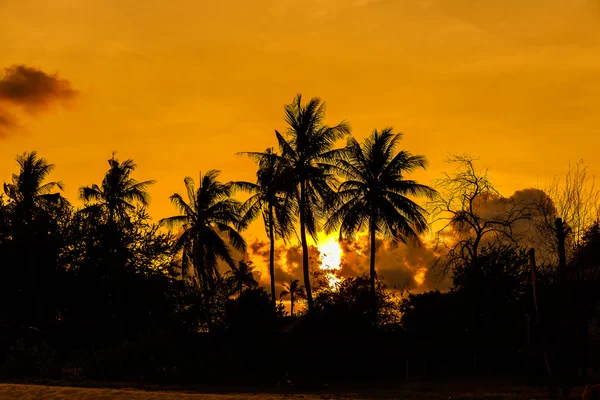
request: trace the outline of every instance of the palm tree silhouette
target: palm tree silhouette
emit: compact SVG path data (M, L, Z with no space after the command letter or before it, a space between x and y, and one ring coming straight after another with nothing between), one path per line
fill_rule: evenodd
M177 241L176 248L183 250L182 257L182 273L183 277L189 271L193 271L192 281L196 284L200 284L206 296L215 289L220 276L217 262L221 260L228 264L231 269L237 265L232 257L230 248L222 236L226 236L230 245L241 252L246 252L246 242L238 231L243 227L239 211L240 203L231 197L232 190L231 183L222 183L216 180L220 172L216 170L210 170L200 178L200 185L196 190L193 178L187 177L183 180L187 191L188 203L177 193L170 197L172 203L181 214L160 220L158 224L172 228L178 226L183 226L183 232Z
M66 205L68 204L67 200L58 193L52 193L54 189L64 190L64 185L61 181L44 182L55 167L53 164L49 164L44 158L38 156L36 150L32 152L17 156L16 160L19 166L19 173L12 175L11 183L4 183L4 191L6 195L14 204L16 216L21 219L23 224L29 224L40 209L48 211L50 207Z
M230 271L226 272L230 281L235 289L239 294L241 296L245 288L254 288L258 287L258 283L254 277L254 268L250 260L240 260L237 264L237 266L232 266Z
M56 221L57 214L53 211L63 210L70 205L67 200L58 192L52 193L54 189L64 190L64 186L61 181L43 183L54 169L54 164L50 164L43 158L38 156L36 150L16 157L20 173L12 175L11 183L4 183L4 191L7 197L12 203L12 219L11 224L14 228L11 235L13 243L17 243L17 253L28 276L26 285L29 285L32 309L23 312L23 317L30 318L37 324L41 323L44 318L42 298L40 291L40 285L43 289L44 277L48 276L48 268L53 268L40 257L38 251L43 251L49 233L49 222Z
M333 192L330 186L335 182L335 177L330 172L332 167L329 163L334 161L339 150L334 150L335 141L342 138L350 133L350 126L344 121L332 127L323 124L326 108L324 103L318 98L312 98L307 104L302 104L302 97L299 93L292 102L285 106L286 121L289 126L286 131L288 139L276 130L276 134L282 156L290 166L296 187L296 194L299 206L300 230L303 258L303 272L309 311L313 309L313 302L310 279L308 247L306 234L307 230L316 242L319 229L319 217L327 202L332 198Z
M100 186L96 185L81 187L79 191L79 198L84 202L86 206L84 210L91 213L93 212L104 213L108 216L108 224L113 225L119 221L123 221L128 220L130 213L135 210L135 202L145 207L149 205L150 195L146 189L156 181L151 180L140 182L130 177L131 173L135 170L136 164L130 159L120 162L114 158L114 152L112 158L108 160L109 168L104 177Z
M305 286L301 285L298 279L293 280L290 276L290 280L289 284L283 284L284 290L280 294L280 300L284 297L289 295L290 297L291 306L290 310L290 314L293 318L294 305L297 299L306 299L307 297L305 291Z
M264 153L238 153L248 156L259 164L256 183L246 182L234 182L232 187L250 193L251 197L244 202L241 211L244 224L248 224L260 215L261 213L270 243L269 271L270 275L271 298L274 307L276 307L275 276L274 260L275 254L275 238L279 237L286 241L294 233L295 214L297 207L294 196L290 196L290 190L295 186L285 162L269 147Z
M436 195L435 190L411 180L405 179L405 175L419 168L426 168L427 162L423 155L413 155L406 151L395 152L395 150L403 134L394 134L392 128L385 128L380 133L376 130L360 144L353 138L349 138L341 159L337 161L337 173L347 179L338 186L337 205L325 225L326 231L330 232L340 228L340 239L350 239L365 226L370 232L370 277L371 291L375 294L375 270L376 238L379 233L391 240L394 245L400 241L404 242L409 241L416 245L420 244L419 234L423 233L428 228L425 216L426 210L406 196L425 196L431 199Z

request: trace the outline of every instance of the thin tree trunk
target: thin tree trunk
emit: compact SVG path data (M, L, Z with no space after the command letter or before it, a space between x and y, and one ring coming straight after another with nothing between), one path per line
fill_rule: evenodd
M538 303L537 290L537 269L535 255L535 249L531 248L528 253L529 257L529 262L530 270L532 277L532 285L534 304L536 316L536 321L539 325L540 320L539 307Z
M275 253L274 232L273 208L271 205L269 208L269 229L270 251L269 269L270 277L271 297L274 309L276 309L277 305L276 300L275 284L274 253Z
M194 254L194 264L197 274L201 281L202 299L205 314L209 320L207 322L209 330L212 331L212 313L209 295L208 279L206 274L205 267L203 262L205 258L201 249L197 248L198 244L195 244L193 252ZM200 241L200 237L195 240Z
M292 293L291 296L291 303L290 316L293 317L294 313L293 314L294 304L294 298Z
M557 218L555 221L556 237L559 256L559 275L562 283L565 277L564 277L566 266L566 252L565 245L566 237L568 232L561 218Z
M301 237L303 256L303 267L304 283L306 291L308 305L308 309L309 315L312 311L313 307L313 302L310 279L309 263L308 246L307 244L305 220L306 219L305 200L305 182L301 183L300 204L300 225Z
M371 221L370 226L370 278L371 292L374 296L375 292L375 280L376 276L375 267L376 245L376 230L373 221Z
M558 374L564 379L571 373L572 360L572 346L570 346L570 336L568 320L568 309L567 302L568 298L566 276L566 251L565 244L568 231L560 217L555 220L557 247L559 255L559 277L558 281L559 301L559 330L558 341L559 361Z

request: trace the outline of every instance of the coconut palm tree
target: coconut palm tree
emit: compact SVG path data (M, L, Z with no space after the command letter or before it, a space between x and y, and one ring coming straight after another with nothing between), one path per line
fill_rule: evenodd
M375 269L376 239L379 234L390 240L395 245L399 242L411 242L416 245L420 244L419 234L423 233L428 228L425 216L426 211L409 197L422 196L432 199L437 193L428 186L404 178L418 168L426 168L427 162L423 155L413 155L406 151L395 151L403 134L394 134L392 128L385 128L380 132L376 130L360 144L353 137L349 139L342 156L337 162L337 173L347 179L338 186L337 205L325 225L326 231L331 232L339 228L340 239L349 239L364 228L368 229L370 236L370 275L371 291L375 293Z
M335 126L329 126L324 124L325 113L326 109L325 104L318 98L313 98L305 104L302 103L302 97L299 93L292 102L285 106L285 119L289 126L286 131L286 137L276 130L276 132L281 154L289 166L296 185L296 193L299 209L300 235L302 247L304 284L306 289L309 313L313 306L310 278L307 233L316 241L319 228L319 218L323 212L325 207L332 198L333 192L330 185L335 184L335 177L331 172L331 163L336 157L338 150L334 149L335 142L350 133L350 125L343 121Z
M232 250L229 245L241 252L246 252L246 243L238 231L243 227L239 211L240 203L231 197L232 190L231 183L222 183L217 180L220 171L210 170L205 175L200 177L200 185L196 189L193 178L187 177L183 180L187 191L188 203L177 193L170 197L172 203L181 214L160 220L160 225L171 228L179 226L183 226L183 231L176 244L176 248L182 250L182 276L192 271L192 281L196 284L200 284L205 294L212 293L221 277L218 268L218 261L222 260L233 269L236 264L231 254ZM224 241L225 236L229 244Z
M255 288L259 286L258 282L254 277L254 268L250 260L240 260L237 264L237 266L232 266L230 271L227 272L228 278L233 285L235 289L239 294L241 296L245 288Z
M264 223L270 243L269 269L270 277L271 297L273 305L276 309L275 274L275 239L279 237L286 241L294 233L295 214L297 210L297 205L291 191L295 187L284 159L280 158L270 147L263 153L240 153L249 157L259 164L256 183L246 182L233 182L234 189L239 189L251 194L242 206L241 213L244 224L248 224L262 214Z
M50 207L66 205L69 203L57 192L52 193L56 189L64 191L64 185L61 181L44 182L55 167L53 164L49 164L44 158L38 156L36 150L32 152L17 156L16 160L19 166L19 173L12 175L11 183L4 183L4 191L7 197L14 205L16 217L20 219L24 225L29 224L36 215L38 211L43 210L48 211Z
M136 207L136 203L144 207L148 206L150 200L150 196L147 190L149 186L156 182L152 180L139 182L131 177L131 173L135 170L136 164L130 159L120 162L114 158L114 152L112 158L108 160L109 168L104 177L100 186L96 185L81 187L79 191L79 198L84 202L86 206L84 210L91 213L93 212L104 213L108 218L109 225L113 225L117 222L129 220L130 213L134 211Z
M283 284L284 290L280 294L280 299L287 296L290 296L291 307L290 310L290 314L293 318L294 314L294 306L295 302L299 299L305 299L307 298L304 285L300 285L300 281L297 279L292 280L291 276L289 284Z

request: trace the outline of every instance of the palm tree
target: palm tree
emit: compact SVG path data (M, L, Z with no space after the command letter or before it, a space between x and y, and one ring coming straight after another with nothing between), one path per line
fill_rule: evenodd
M266 228L270 243L269 271L270 275L271 298L274 307L276 307L275 276L274 258L275 254L275 238L279 237L286 241L294 231L295 215L297 207L295 200L290 194L292 180L285 162L270 148L263 153L240 153L248 156L258 163L257 179L256 183L246 182L234 182L233 187L247 192L252 195L243 203L241 211L243 220L246 225L261 214Z
M299 93L292 103L285 106L286 121L289 126L287 130L287 139L277 130L276 134L282 156L289 165L296 185L296 195L299 207L300 227L300 233L302 246L304 283L306 288L309 312L313 309L313 303L310 280L307 231L316 242L319 229L319 218L323 211L326 204L332 199L333 191L329 185L335 183L335 178L331 171L331 163L339 151L333 148L336 141L342 138L350 133L350 125L343 121L337 125L332 127L325 125L323 121L326 109L325 104L318 98L312 98L307 104L302 104L302 97Z
M235 289L239 294L240 297L244 291L244 287L249 288L254 288L258 287L258 283L254 277L254 268L250 260L242 260L237 263L237 266L232 266L230 271L227 272L228 278L235 288Z
M284 297L289 295L291 304L290 314L293 318L294 315L294 305L297 299L306 299L307 297L304 286L300 284L299 280L297 279L292 280L291 276L289 284L283 284L284 290L280 294L280 300Z
M79 197L86 205L85 211L105 213L108 217L108 221L111 226L118 221L127 221L131 212L135 210L135 203L145 207L149 205L150 197L147 188L156 182L151 180L140 182L130 177L131 173L135 170L136 164L130 159L120 162L114 158L114 152L112 158L108 160L109 168L104 177L100 186L96 185L81 187L79 191Z
M350 239L365 227L370 231L370 275L371 291L375 294L375 268L376 240L378 233L391 240L395 246L399 241L409 241L416 245L420 245L419 235L428 228L425 216L426 211L407 196L425 196L431 199L437 194L430 187L405 179L405 175L419 168L426 168L427 162L423 155L413 155L406 151L395 152L403 134L394 134L392 128L386 128L380 132L376 130L360 145L354 138L350 138L344 150L342 158L337 161L337 173L347 180L338 186L338 203L325 225L326 231L330 232L340 227L340 239Z
M25 286L29 285L29 291L31 309L27 309L19 314L23 317L32 319L36 324L41 323L45 316L44 309L47 305L41 301L42 296L39 290L48 287L39 284L48 283L47 278L52 276L53 264L51 259L44 259L43 252L39 255L38 250L43 250L47 244L51 227L56 225L56 211L64 210L69 204L65 198L58 192L54 192L55 188L62 191L65 186L60 182L44 182L53 170L55 165L48 163L45 159L38 156L36 150L16 157L20 173L12 175L11 183L4 183L4 191L11 204L13 221L8 221L12 227L12 241L17 243L17 253L28 275L24 282ZM16 286L22 282L15 282Z
M23 225L30 223L39 210L47 210L51 207L56 206L68 205L68 201L58 193L53 193L54 189L64 190L64 184L59 181L55 181L44 183L50 173L54 170L55 166L47 162L44 158L38 157L36 150L16 157L20 170L18 174L12 174L12 183L4 183L4 191L6 195L14 204L17 217L22 220Z
M187 191L188 203L177 193L170 197L172 203L181 214L160 220L160 225L170 227L183 226L183 231L176 244L176 249L182 249L182 274L184 278L187 271L193 271L193 282L201 285L206 295L215 289L220 276L218 268L218 261L222 260L233 269L236 265L231 253L231 249L225 241L223 235L227 238L230 245L241 253L246 251L246 243L238 231L243 227L239 211L240 203L231 197L232 190L231 183L222 183L216 180L220 171L210 170L205 175L200 177L200 185L196 190L193 178L187 177L183 180Z

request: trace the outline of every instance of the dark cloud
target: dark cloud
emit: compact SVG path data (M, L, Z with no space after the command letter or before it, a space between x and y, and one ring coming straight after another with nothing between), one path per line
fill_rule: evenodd
M433 247L426 244L421 247L401 244L394 246L378 238L377 243L376 263L375 265L377 273L383 276L385 283L391 288L395 287L417 291L436 289L444 290L449 288L449 280L438 281L430 271L438 257ZM341 244L344 254L340 276L346 277L357 276L369 273L369 239L367 234L357 235L354 241L345 241Z
M73 89L70 82L59 77L57 73L50 75L38 69L22 65L14 65L4 69L4 74L0 79L0 136L7 136L18 124L16 114L22 111L34 115L47 110L58 103L68 107L76 97L78 92Z
M300 245L291 245L278 242L275 247L275 273L276 289L278 294L283 288L283 283L289 282L289 278L303 280L302 261L302 251ZM270 253L270 246L269 242L256 239L248 246L248 256L254 263L257 270L261 272L261 284L267 288L270 284L270 275L268 270ZM309 246L309 264L312 271L316 270L319 265L319 258L320 254L318 250L315 246Z
M552 200L545 191L535 188L527 188L515 191L512 195L507 197L495 195L484 198L476 199L474 208L477 215L484 221L495 220L505 222L511 221L509 230L490 231L482 237L480 244L482 247L497 240L510 244L516 243L525 249L534 248L538 264L556 263L557 257L551 226L554 222L555 212ZM460 239L466 239L474 234L468 225L463 233L449 226L442 232L444 242L450 247ZM445 248L441 247L440 252L445 254ZM437 269L436 273L441 273L441 269Z
M545 191L535 188L527 188L515 192L510 199L523 207L527 207L530 211L531 217L527 220L518 221L515 225L514 231L519 238L522 245L528 248L535 248L537 263L552 263L557 262L558 253L556 253L555 244L550 225L554 223L555 215L554 203Z
M5 68L5 73L0 82L0 101L3 101L22 106L33 112L41 110L57 102L67 102L75 98L77 92L73 90L69 81L59 78L58 74L49 75L38 69L21 65L17 65Z

